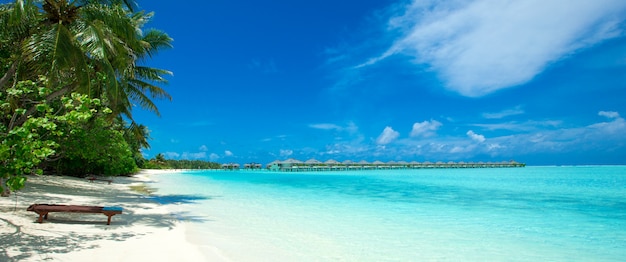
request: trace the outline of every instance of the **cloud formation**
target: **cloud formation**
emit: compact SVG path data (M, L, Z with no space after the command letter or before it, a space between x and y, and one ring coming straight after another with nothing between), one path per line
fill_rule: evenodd
M293 150L286 149L285 151L285 149L281 149L279 154L281 158L282 157L287 157L292 155L293 154Z
M466 96L474 97L484 95L502 89L526 83L547 68L550 64L565 58L569 55L608 39L623 35L618 25L623 22L626 9L626 0L601 0L553 1L531 0L520 1L492 0L458 1L414 0L400 14L390 19L389 24L392 31L402 34L387 51L360 66L372 65L392 55L401 54L412 56L416 64L428 64L435 70L444 82L447 88Z
M438 128L442 126L441 122L434 120L430 120L432 121L424 121L420 123L414 123L412 130L410 134L411 137L431 137L435 135Z
M311 124L308 126L315 129L328 130L340 130L343 128L340 126L335 124L325 123L322 123L318 124Z
M507 109L499 112L491 113L483 113L483 117L487 119L499 119L504 118L510 116L523 114L525 113L523 109L519 106L512 109Z
M178 159L180 156L180 154L176 152L166 152L162 154L165 156L164 157L168 159Z
M479 142L480 143L481 143L485 141L486 139L483 135L477 134L474 131L470 130L466 133L472 140Z
M601 111L597 114L608 118L614 118L612 119L619 118L620 118L620 116L618 112L608 111Z
M354 122L348 122L346 126L342 126L335 124L329 123L325 123L311 124L308 126L315 129L326 130L343 131L347 132L351 134L354 134L358 132L358 128Z
M211 153L209 156L209 160L212 161L216 161L220 158L218 154L214 153Z
M396 131L391 128L392 127L387 126L379 136L376 140L377 145L384 145L388 144L392 142L398 138L400 134Z

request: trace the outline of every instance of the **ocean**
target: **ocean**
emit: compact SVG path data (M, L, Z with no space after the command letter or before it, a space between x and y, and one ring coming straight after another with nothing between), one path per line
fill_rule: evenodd
M155 176L157 192L153 199L169 206L178 219L186 221L189 239L207 252L218 251L230 261L626 261L626 166L593 166L539 167L530 166L523 168L434 169L398 170L346 171L295 173L259 171L193 171Z

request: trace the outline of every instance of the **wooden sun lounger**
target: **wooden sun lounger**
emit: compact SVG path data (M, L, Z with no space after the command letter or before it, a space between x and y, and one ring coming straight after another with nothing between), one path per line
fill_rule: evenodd
M99 181L104 181L109 183L107 184L111 184L114 181L109 179L104 179L98 178L91 176L93 177L89 177L85 178L88 179L90 183L91 182L98 180Z
M60 205L38 204L33 204L27 208L27 211L32 211L40 215L37 222L42 223L44 219L48 219L48 213L53 212L85 213L102 213L108 217L107 221L107 225L110 225L111 217L117 214L122 214L122 207L111 207L91 206L69 205Z

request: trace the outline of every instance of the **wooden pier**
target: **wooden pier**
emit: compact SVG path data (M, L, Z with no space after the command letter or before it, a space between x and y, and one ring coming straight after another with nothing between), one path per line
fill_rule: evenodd
M410 162L402 161L395 162L395 161L386 162L376 161L371 163L364 161L357 162L349 161L340 162L332 160L322 162L312 159L304 162L293 159L289 159L284 161L275 161L267 165L267 169L271 171L288 172L303 172L326 171L381 170L419 169L454 168L508 168L525 167L525 164L514 161L490 162L434 162L418 162L414 161Z

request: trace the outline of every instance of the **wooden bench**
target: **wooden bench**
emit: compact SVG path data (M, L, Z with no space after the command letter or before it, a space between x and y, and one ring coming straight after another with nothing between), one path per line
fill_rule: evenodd
M91 182L98 180L99 181L104 181L109 183L107 184L111 184L114 181L109 179L104 179L98 178L91 176L93 177L89 177L85 178L88 179L90 183Z
M91 206L69 205L60 205L38 204L33 204L27 208L27 211L31 211L40 215L37 222L42 223L44 219L48 219L48 213L55 212L83 213L102 213L108 217L107 221L107 225L110 225L111 217L117 214L122 214L122 207L111 207Z

